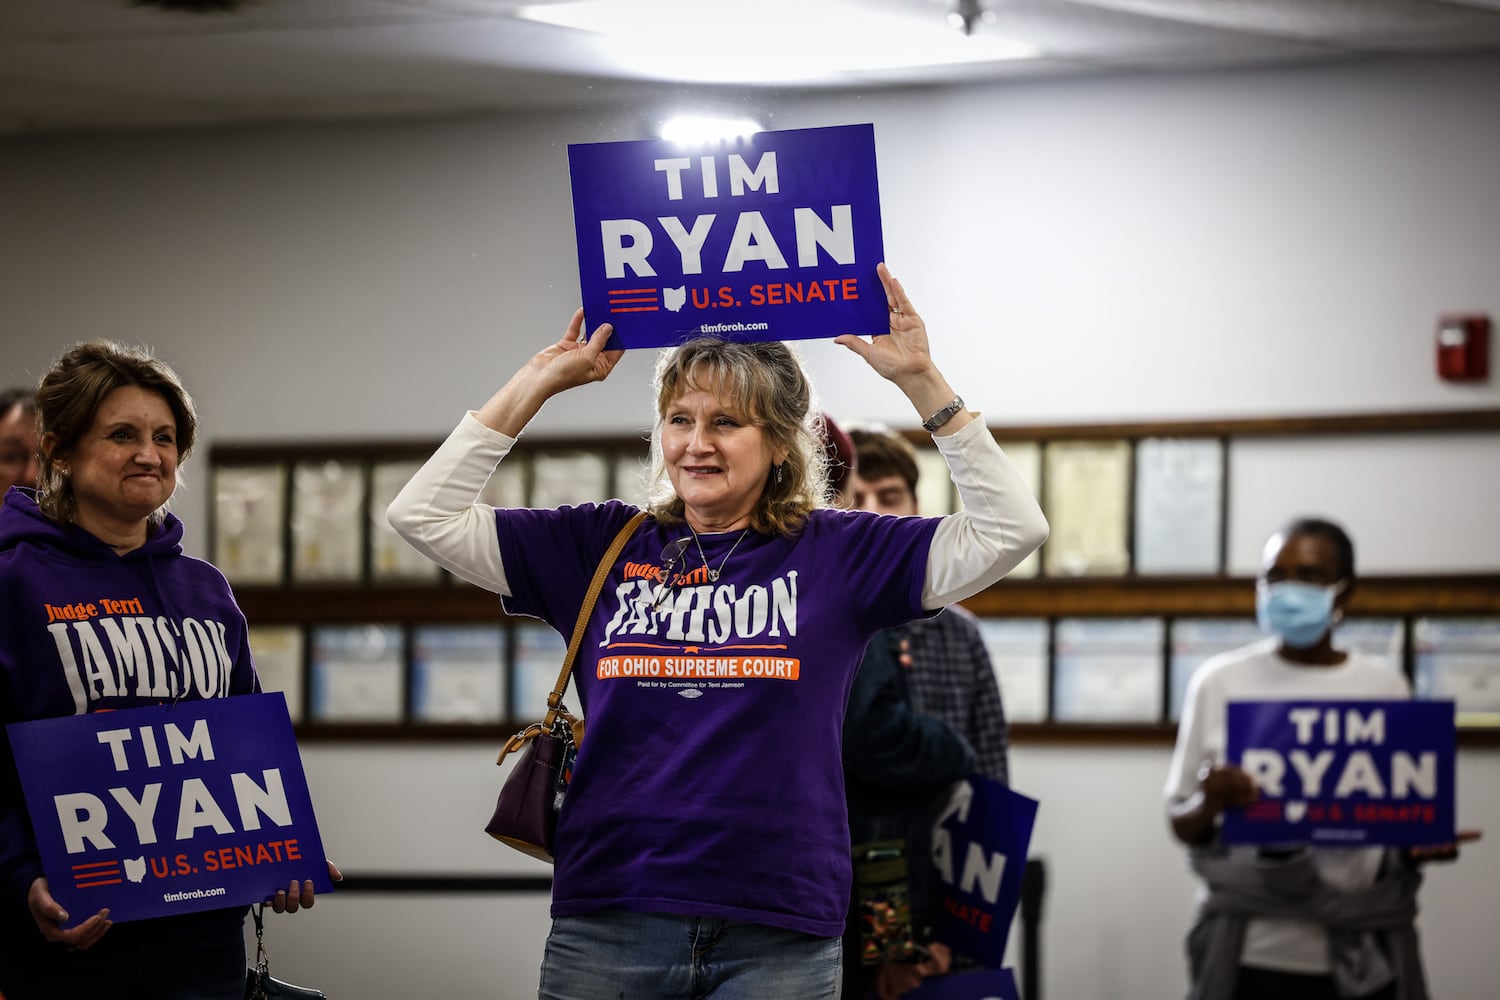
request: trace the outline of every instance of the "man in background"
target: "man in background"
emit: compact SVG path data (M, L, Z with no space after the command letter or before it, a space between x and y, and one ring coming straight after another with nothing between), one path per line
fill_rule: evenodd
M31 389L17 387L0 390L0 498L13 485L35 488L38 467L37 459L38 443L36 427L35 394Z
M998 682L975 615L955 604L932 618L917 620L886 633L896 640L912 704L919 714L942 720L969 743L975 753L975 772L1008 785L1008 732ZM848 433L855 447L855 467L848 486L851 507L883 514L918 515L917 488L919 474L914 447L903 438L891 432L855 428Z
M872 638L854 683L846 716L844 756L852 838L855 844L856 896L861 891L862 873L879 869L860 854L894 841L904 841L914 949L907 956L866 965L856 927L845 938L845 1000L863 1000L872 992L882 1000L897 997L927 977L979 966L958 956L932 935L937 886L930 860L930 823L953 783L974 772L1006 783L1008 735L996 677L974 615L959 607L949 607L936 616L883 632ZM918 471L915 452L906 440L886 431L852 430L847 435L854 451L851 469L840 491L847 506L883 514L916 515Z

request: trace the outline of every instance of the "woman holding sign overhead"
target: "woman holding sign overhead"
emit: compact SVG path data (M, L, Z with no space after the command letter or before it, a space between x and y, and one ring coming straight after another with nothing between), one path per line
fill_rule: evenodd
M541 971L541 997L836 997L851 872L840 750L842 715L855 668L871 635L976 593L1001 578L1044 540L1047 524L1029 491L979 419L965 408L930 357L925 326L896 280L879 265L891 319L883 336L835 338L904 392L954 470L965 513L939 518L897 517L828 509L819 409L798 359L785 344L696 339L663 352L656 367L651 513L609 569L573 674L589 725L558 820L551 930ZM580 309L561 340L536 354L480 410L472 411L390 506L390 521L409 542L456 575L502 595L507 612L540 617L568 636L601 555L637 509L618 500L549 510L491 508L474 502L482 485L551 396L608 377L622 353L604 349L612 327L600 325L585 342Z
M164 508L176 488L178 463L191 452L197 427L193 403L172 369L146 353L100 340L69 349L44 376L37 393L42 459L37 491L12 490L0 515L0 724L254 693L259 690L246 636L246 623L223 576L209 564L182 554L183 524ZM0 741L0 978L0 990L8 999L141 996L184 998L236 998L245 992L244 905L113 925L109 910L69 914L57 903L45 876L9 742ZM123 779L115 799L135 806L131 816L96 817L79 841L106 847L109 831L149 825L150 785ZM291 911L313 904L312 883L297 881L275 894L273 909ZM143 858L123 859L122 880L141 881Z

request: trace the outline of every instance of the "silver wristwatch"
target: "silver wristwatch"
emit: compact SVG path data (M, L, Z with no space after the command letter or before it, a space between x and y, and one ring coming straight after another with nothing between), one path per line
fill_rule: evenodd
M930 433L934 433L948 422L966 406L961 397L955 397L950 403L922 422L923 429Z

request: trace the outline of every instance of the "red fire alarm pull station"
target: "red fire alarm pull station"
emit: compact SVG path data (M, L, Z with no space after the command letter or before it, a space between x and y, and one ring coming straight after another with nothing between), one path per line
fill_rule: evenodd
M1449 314L1439 317L1436 337L1437 371L1440 379L1457 381L1487 380L1489 372L1489 346L1491 322L1486 314Z

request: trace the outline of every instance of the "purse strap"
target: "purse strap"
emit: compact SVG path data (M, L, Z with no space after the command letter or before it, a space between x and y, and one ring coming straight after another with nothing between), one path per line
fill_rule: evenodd
M641 510L622 527L599 562L580 609L575 626L556 684L547 697L548 710L542 724L544 732L550 732L562 707L562 699L570 678L575 659L604 581L623 547L639 525L647 517L647 512Z
M262 914L264 903L256 903L249 908L254 919L256 938L256 954L253 967L257 974L257 978L262 980L269 975L269 962L263 939L264 931Z

